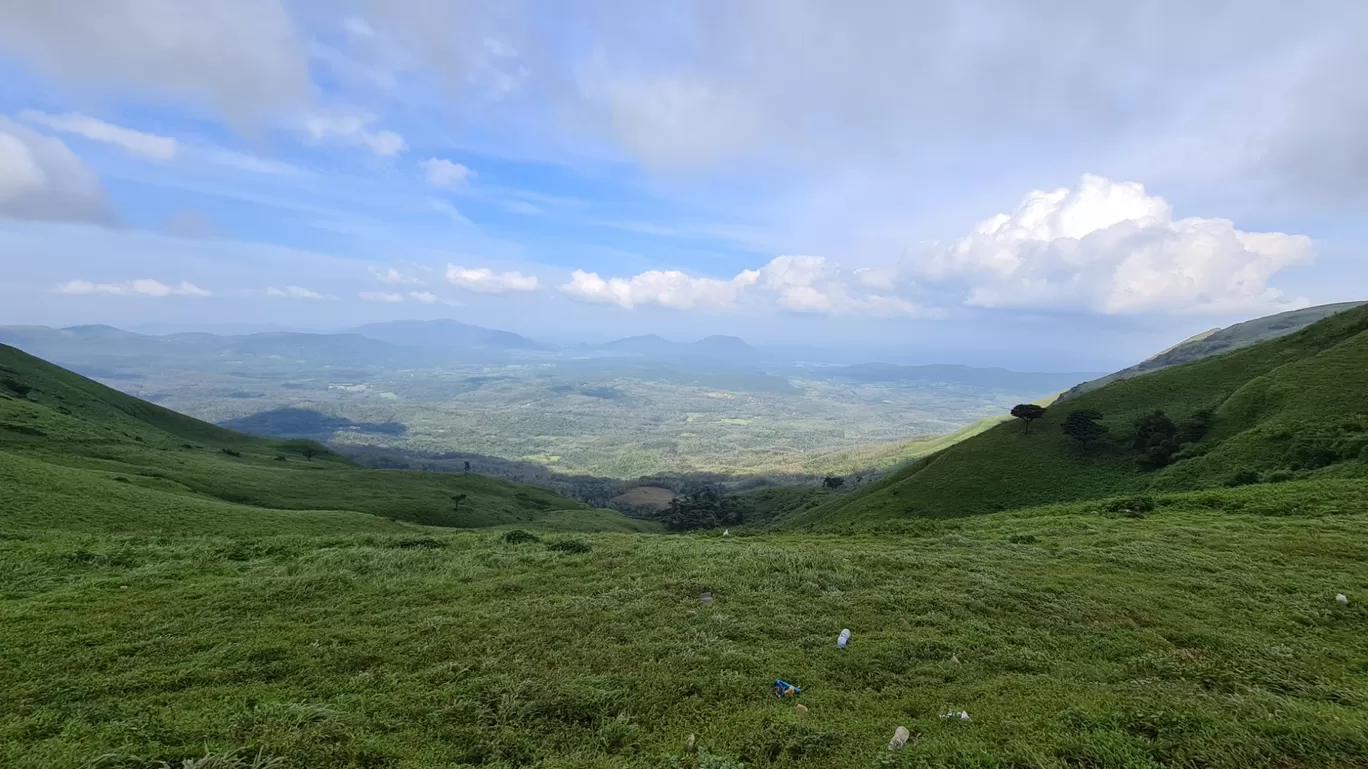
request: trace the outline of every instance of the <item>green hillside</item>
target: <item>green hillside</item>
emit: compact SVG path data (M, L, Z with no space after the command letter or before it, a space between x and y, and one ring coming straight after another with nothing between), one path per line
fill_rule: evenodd
M580 503L542 489L473 474L367 470L311 441L260 439L215 426L133 398L10 347L0 346L0 477L6 490L0 521L7 528L66 528L101 531L326 531L395 529L405 522L458 527L479 527L550 520L567 511L578 511L570 519L590 528L621 528L618 515L612 522ZM639 528L639 522L625 521L627 529Z
M861 490L838 497L795 518L797 525L826 525L918 515L945 516L976 514L1027 506L1151 490L1197 489L1230 484L1303 478L1368 476L1368 366L1368 306L1333 315L1299 332L1222 355L1120 381L1056 405L1027 432L1025 424L1015 419L950 447ZM1179 426L1211 410L1211 427L1200 439L1187 443L1168 466L1146 473L1136 464L1141 453L1130 445L1135 419L1160 409ZM1069 412L1094 409L1109 430L1104 439L1085 447L1060 430Z
M1361 306L1362 302L1349 302L1305 308L1247 321L1222 329L1212 329L1196 335L1155 355L1136 365L1094 380L1077 385L1063 394L1060 400L1067 400L1115 381L1229 352L1293 333L1334 314Z

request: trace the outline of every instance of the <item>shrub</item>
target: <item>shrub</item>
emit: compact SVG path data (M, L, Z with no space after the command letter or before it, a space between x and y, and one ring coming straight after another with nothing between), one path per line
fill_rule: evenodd
M1156 509L1157 503L1152 497L1145 495L1140 495L1112 500L1105 505L1106 512L1124 517L1140 518Z
M1033 534L1012 534L1007 539L1008 542L1014 544L1035 544L1038 540Z
M9 377L0 379L0 384L16 396L20 398L26 398L33 388L31 386Z
M237 451L227 448L221 448L221 452L226 455L234 457L241 457L241 453Z
M1260 482L1260 476L1257 471L1249 470L1243 470L1237 472L1225 481L1224 485L1228 487L1235 487L1256 484Z
M1292 471L1286 470L1278 470L1270 473L1265 477L1265 482L1270 483L1281 483L1293 480L1296 476Z
M592 548L589 544L581 540L568 539L566 540L561 540L548 544L548 549L553 551L576 554L592 552Z
M505 544L519 544L533 542L539 542L540 538L536 535L523 529L513 529L504 533L501 538Z
M273 461L284 462L288 461L287 458L282 455L276 455L273 459Z

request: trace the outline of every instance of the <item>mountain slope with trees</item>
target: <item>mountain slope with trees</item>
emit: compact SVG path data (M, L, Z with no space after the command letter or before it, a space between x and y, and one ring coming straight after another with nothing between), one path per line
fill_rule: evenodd
M1297 333L1221 355L1116 382L1051 407L1031 423L1013 419L919 461L856 492L839 496L797 517L792 524L818 526L910 516L949 516L978 514L1042 504L1154 491L1174 491L1309 478L1368 478L1368 354L1368 310L1367 306L1337 313Z

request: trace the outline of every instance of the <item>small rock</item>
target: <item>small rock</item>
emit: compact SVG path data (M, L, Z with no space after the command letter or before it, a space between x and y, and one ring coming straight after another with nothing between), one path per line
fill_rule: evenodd
M728 537L729 535L729 529L724 529L724 531L722 534L723 537Z
M690 610L687 612L687 616L697 616L697 612L694 610Z
M686 751L691 754L696 753L696 738L694 734L690 734L687 739L686 747Z
M900 617L900 624L906 627L906 626L910 626L910 622L908 621L906 617L902 617L901 619Z
M888 745L889 751L894 751L904 746L910 738L910 733L903 725L896 728L895 733Z
M805 713L809 710L805 705L801 704L797 704L795 708L796 712L801 713Z
M1342 604L1348 604L1350 599L1344 594L1336 594L1336 601Z
M952 656L949 660L951 664L961 664L961 662L956 655L952 654Z
M941 719L957 719L961 721L966 722L970 720L970 717L967 711L951 711L940 715Z
M705 604L711 604L713 601L713 593L709 590L703 592L701 596L701 601Z

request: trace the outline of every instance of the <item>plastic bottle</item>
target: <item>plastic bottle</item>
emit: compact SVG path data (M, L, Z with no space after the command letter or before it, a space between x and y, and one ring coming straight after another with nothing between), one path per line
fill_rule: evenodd
M847 645L851 636L851 631L848 629L843 629L838 638L838 648L845 648Z

